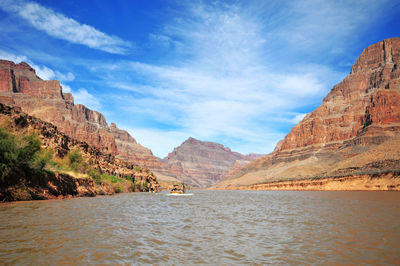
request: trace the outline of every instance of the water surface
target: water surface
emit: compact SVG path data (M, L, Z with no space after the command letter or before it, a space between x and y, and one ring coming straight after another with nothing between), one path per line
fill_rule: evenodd
M92 198L80 198L63 200L9 203L0 205L0 264L22 264L45 265L68 264L80 265L95 264L292 264L362 263L377 264L383 263L400 264L400 192L338 192L252 191L193 191L193 196L173 197L161 194L134 193Z

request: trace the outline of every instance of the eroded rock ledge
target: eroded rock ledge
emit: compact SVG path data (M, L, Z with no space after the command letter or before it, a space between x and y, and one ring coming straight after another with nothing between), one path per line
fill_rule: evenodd
M19 108L10 106L0 103L0 121L7 121L12 129L18 132L21 131L34 130L39 134L42 141L42 145L46 148L52 148L58 156L63 157L72 149L79 149L84 157L91 161L93 167L101 172L106 174L124 178L129 176L135 181L147 182L147 191L157 191L159 187L158 181L150 170L117 158L112 153L105 153L100 149L85 142L74 139L59 131L54 125L24 113ZM39 173L34 173L28 178L23 179L13 183L0 183L0 201L29 200L62 198L101 195L109 195L115 193L114 189L106 184L97 184L89 177L78 178L64 173L53 173L49 171ZM124 186L121 192L130 192L129 186Z
M367 174L360 174L336 177L317 178L300 180L286 181L252 185L248 186L230 186L225 189L232 190L274 190L317 191L385 191L400 191L400 170L398 171L391 171L383 173Z

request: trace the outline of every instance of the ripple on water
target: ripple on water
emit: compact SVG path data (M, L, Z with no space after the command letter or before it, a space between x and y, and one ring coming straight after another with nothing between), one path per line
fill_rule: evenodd
M398 225L400 218L400 193L374 192L322 192L238 191L195 191L191 197L167 197L162 194L133 193L107 197L85 198L51 201L13 203L0 205L0 261L5 264L72 264L76 265L99 264L309 264L317 263L332 264L398 264L400 260L400 229Z

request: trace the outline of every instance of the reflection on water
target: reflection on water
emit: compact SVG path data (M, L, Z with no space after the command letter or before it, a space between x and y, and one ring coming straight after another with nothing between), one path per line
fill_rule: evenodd
M0 205L0 264L27 264L42 265L99 263L106 264L259 264L267 263L280 264L316 263L320 264L333 263L385 263L400 264L400 193L392 192L301 192L279 191L194 191L191 197L169 197L164 194L131 193L108 197L84 198L50 201L13 203Z

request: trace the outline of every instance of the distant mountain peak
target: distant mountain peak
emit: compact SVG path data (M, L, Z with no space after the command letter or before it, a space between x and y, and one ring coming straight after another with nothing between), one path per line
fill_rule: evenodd
M178 178L194 186L203 187L209 186L222 179L234 164L237 161L245 161L258 156L256 155L243 155L237 152L232 152L230 148L218 143L207 141L201 141L191 137L190 137L171 152L163 161L165 162Z

